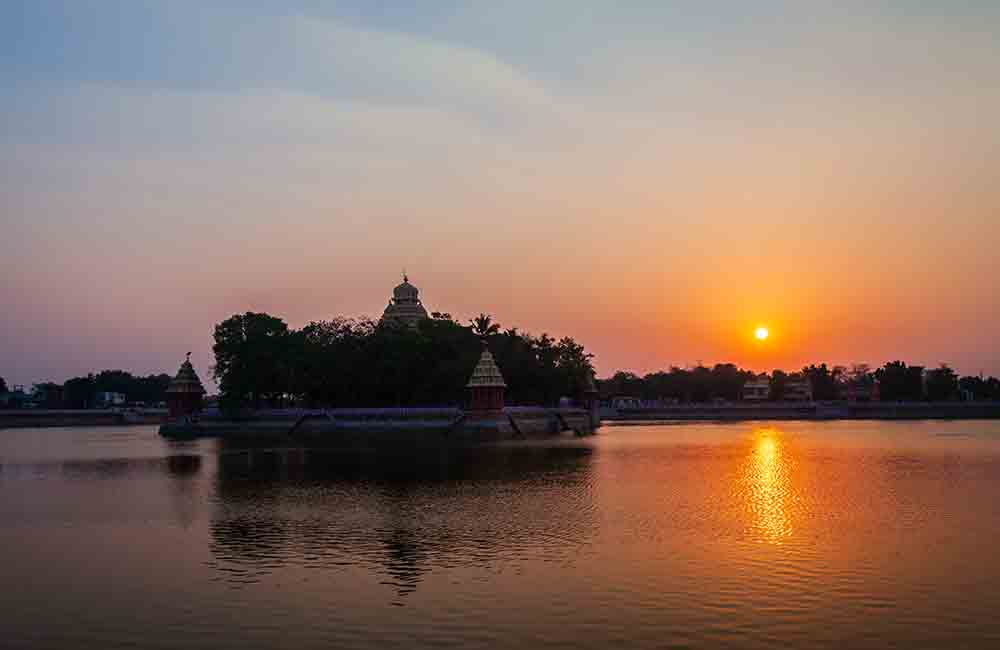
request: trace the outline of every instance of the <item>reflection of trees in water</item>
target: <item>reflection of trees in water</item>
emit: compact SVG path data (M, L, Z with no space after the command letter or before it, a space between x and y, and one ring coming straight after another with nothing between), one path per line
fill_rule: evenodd
M189 477L199 474L201 467L201 456L192 454L180 454L163 457L111 458L76 459L56 462L27 463L20 466L37 475L43 475L56 469L59 475L70 480L93 479L123 479L166 474L173 477Z
M200 479L203 458L199 455L185 454L178 454L167 457L167 473L173 479L169 483L169 487L171 498L178 521L183 528L187 529L197 520L197 516L201 503L201 492L203 483Z
M164 485L180 526L187 528L196 520L201 501L202 477L202 456L190 453L178 453L167 456L90 458L10 464L3 470L13 477L21 475L41 478L50 475L58 476L65 480L90 484L106 481L114 481L133 490L149 490L148 494L158 496L160 488Z
M422 576L428 569L428 560L427 553L414 531L403 529L389 530L384 542L386 554L384 561L384 570L391 579L383 583L395 587L399 596L404 596L416 590Z
M220 570L231 572L235 580L250 580L286 563L330 572L360 567L388 575L382 583L393 585L400 597L415 590L424 574L435 569L465 566L493 567L496 563L532 559L566 561L572 551L588 541L592 524L591 448L576 446L525 446L466 450L395 457L293 449L256 450L221 448L216 486L217 502L210 524L212 538L211 549Z

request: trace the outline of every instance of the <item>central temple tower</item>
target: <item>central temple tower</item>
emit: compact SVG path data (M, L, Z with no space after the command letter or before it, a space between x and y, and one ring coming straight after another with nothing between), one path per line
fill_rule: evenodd
M393 295L382 316L382 322L393 322L416 328L420 320L428 318L428 314L419 298L419 290L413 285L409 283L407 276L404 272L403 282L394 288Z

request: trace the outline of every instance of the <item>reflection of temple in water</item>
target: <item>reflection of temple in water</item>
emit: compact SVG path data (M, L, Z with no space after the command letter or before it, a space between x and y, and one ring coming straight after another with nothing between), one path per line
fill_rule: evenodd
M593 507L585 484L590 480L592 448L579 446L536 447L524 446L392 459L298 449L276 450L220 449L216 487L216 505L210 519L211 549L217 569L233 583L255 581L275 567L291 564L334 573L360 568L384 576L372 583L392 586L398 598L413 592L428 572L455 567L489 568L504 555L501 548L517 548L525 556L545 556L570 562L577 548L590 540Z

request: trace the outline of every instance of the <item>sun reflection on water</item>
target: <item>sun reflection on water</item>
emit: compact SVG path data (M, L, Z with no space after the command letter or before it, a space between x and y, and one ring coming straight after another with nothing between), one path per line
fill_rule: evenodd
M779 544L791 536L793 531L792 521L789 514L792 495L790 475L793 463L780 432L772 427L754 431L752 448L743 468L743 493L746 507L751 516L750 530L763 541Z

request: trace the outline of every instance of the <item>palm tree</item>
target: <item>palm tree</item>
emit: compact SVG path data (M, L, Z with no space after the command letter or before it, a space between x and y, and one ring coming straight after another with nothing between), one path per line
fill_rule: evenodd
M492 317L482 312L479 316L470 320L473 332L481 338L485 339L490 336L497 334L500 330L500 325L493 322Z

